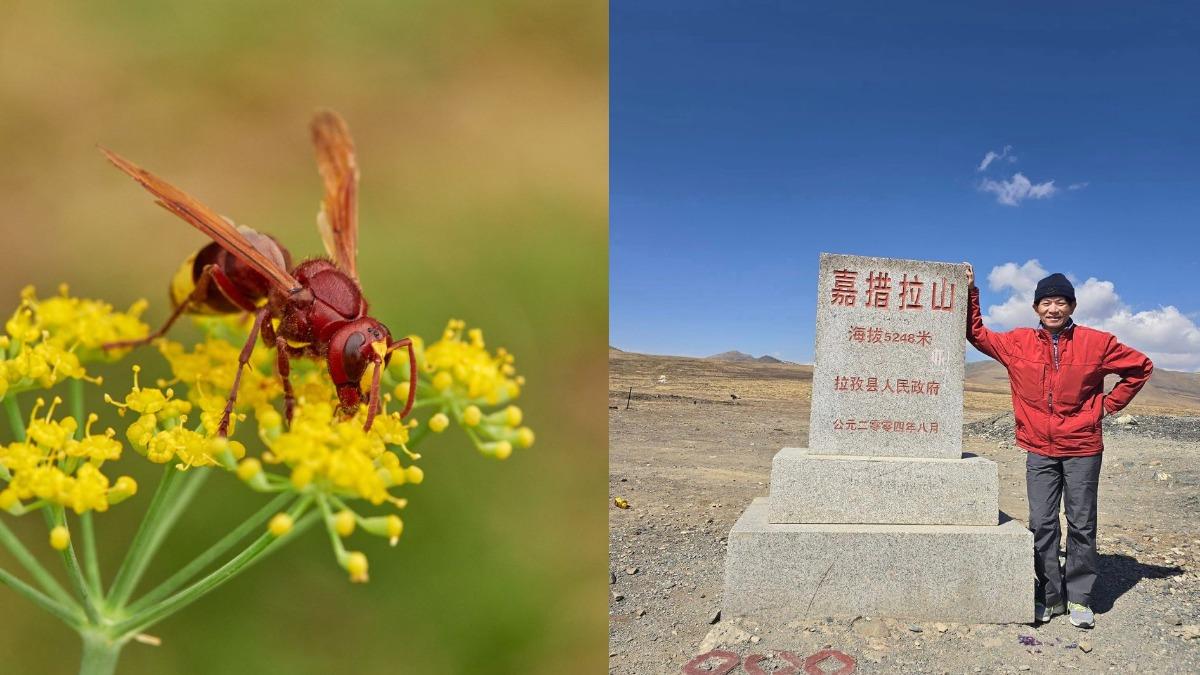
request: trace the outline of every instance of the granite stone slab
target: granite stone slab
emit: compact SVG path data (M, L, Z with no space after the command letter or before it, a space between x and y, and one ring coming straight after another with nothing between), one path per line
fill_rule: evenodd
M822 455L805 448L785 448L775 455L770 476L770 523L840 523L996 525L998 521L998 476L996 462L975 456L959 459L868 457L845 455Z
M957 458L961 455L964 357L967 286L964 265L822 253L820 257L809 447L827 454L880 456Z
M997 526L915 525L769 524L767 498L759 498L748 508L729 534L722 618L739 617L780 624L804 618L870 616L977 623L1028 623L1033 620L1034 582L1032 533L1015 520Z

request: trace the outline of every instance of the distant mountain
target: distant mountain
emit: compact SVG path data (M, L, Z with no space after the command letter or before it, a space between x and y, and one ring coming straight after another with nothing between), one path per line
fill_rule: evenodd
M736 350L734 351L729 351L713 355L705 358L713 360L717 360L739 362L743 362L756 361L755 357L745 353Z
M768 355L757 357L735 350L721 353L706 357L708 359L735 362L754 362L772 364L781 364L786 362Z

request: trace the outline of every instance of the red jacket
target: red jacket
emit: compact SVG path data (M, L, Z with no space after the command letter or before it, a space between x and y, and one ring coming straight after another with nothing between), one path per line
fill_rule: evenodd
M1143 354L1118 342L1112 334L1073 324L1059 334L1057 364L1051 336L1045 329L1019 328L1002 334L984 327L980 310L978 287L969 290L966 337L977 349L1003 364L1009 372L1018 446L1034 453L1052 457L1095 456L1103 451L1101 428L1102 413L1111 414L1123 409L1148 380L1153 370L1152 362ZM1104 393L1104 376L1115 373L1123 378L1106 397Z

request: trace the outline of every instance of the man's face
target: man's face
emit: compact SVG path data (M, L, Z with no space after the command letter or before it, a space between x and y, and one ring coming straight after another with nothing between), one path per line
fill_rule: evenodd
M1049 296L1042 299L1033 306L1044 326L1049 330L1054 331L1064 326L1075 308L1075 304L1068 301L1064 296Z

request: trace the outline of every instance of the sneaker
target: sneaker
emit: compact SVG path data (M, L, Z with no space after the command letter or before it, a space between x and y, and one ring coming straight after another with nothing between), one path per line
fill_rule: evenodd
M1090 607L1076 603L1068 602L1067 606L1069 610L1071 624L1080 628L1093 628L1095 624L1094 621L1094 613Z
M1038 602L1035 605L1035 618L1037 622L1044 623L1052 620L1054 616L1062 615L1067 613L1067 609L1061 602L1051 606L1047 606L1042 603Z

